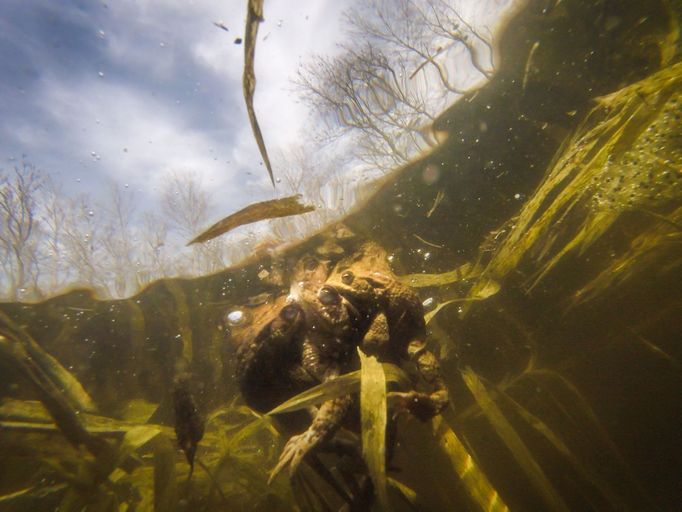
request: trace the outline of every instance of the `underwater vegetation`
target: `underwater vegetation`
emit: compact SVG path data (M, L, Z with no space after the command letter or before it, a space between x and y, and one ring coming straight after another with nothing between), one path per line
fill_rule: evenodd
M682 65L679 61L679 4L626 2L613 14L605 2L531 2L508 26L499 73L481 90L441 115L435 126L449 135L438 149L387 177L374 196L343 221L352 231L383 246L400 282L418 293L423 302L428 351L437 355L450 404L432 419L421 421L409 414L393 415L395 390L411 390L407 366L359 351L357 368L345 368L338 377L296 387L286 396L267 395L261 411L248 406L237 385L237 332L252 332L289 291L288 270L308 257L336 261L358 251L348 235L335 227L276 253L258 253L236 267L202 278L161 280L127 301L102 301L81 290L37 304L0 304L0 455L0 510L337 510L363 489L350 475L362 474L371 480L375 510L674 510L680 501L679 401L682 389L680 333L682 301ZM308 426L296 424L296 414L347 396L357 397L360 429L340 429L339 435L361 446L361 461L323 453L302 463L290 480L285 472L268 482L288 440ZM426 169L441 168L439 180L423 184ZM606 26L613 28L606 39L591 37Z

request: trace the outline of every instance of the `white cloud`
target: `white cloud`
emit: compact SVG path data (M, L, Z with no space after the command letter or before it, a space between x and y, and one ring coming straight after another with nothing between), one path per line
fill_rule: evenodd
M222 136L227 137L226 133L209 134L190 124L182 117L182 111L152 97L148 92L125 85L109 83L105 77L100 80L91 80L74 84L51 80L46 82L41 99L47 117L56 125L59 136L54 142L53 146L67 146L73 157L80 159L88 172L107 175L118 183L125 182L152 194L160 188L167 173L173 170L184 169L195 170L201 174L205 181L214 183L216 187L225 186L228 179L225 151L220 149ZM33 142L41 145L45 143L44 137Z

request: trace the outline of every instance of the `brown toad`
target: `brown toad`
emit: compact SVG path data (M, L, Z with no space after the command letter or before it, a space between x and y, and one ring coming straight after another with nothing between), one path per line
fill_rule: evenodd
M294 280L291 288L290 299L301 306L305 317L301 366L320 383L335 378L349 369L354 359L355 348L359 340L359 332L357 328L358 314L354 307L332 287L325 285L323 280L311 279L309 275L307 280ZM306 455L330 439L339 428L353 401L352 397L348 395L324 402L314 413L313 421L305 432L292 437L286 444L279 460L271 475L272 480L287 464L292 475ZM320 271L314 275L326 277L326 273ZM310 261L304 261L302 264L312 268Z
M299 305L290 302L285 295L251 308L246 306L241 309L233 310L230 330L232 338L238 343L235 373L240 390L247 404L257 411L263 413L314 384L313 378L304 371L300 364L304 319L303 312Z
M325 283L325 287L331 287L362 313L362 325L359 329L364 332L360 345L365 353L376 355L381 361L399 364L408 359L414 362L419 372L431 389L428 394L416 391L390 394L398 404L422 420L430 419L448 405L448 394L441 376L438 362L434 355L426 349L426 331L423 306L418 296L412 289L398 281L390 268L386 251L375 243L367 242L352 256L339 262Z

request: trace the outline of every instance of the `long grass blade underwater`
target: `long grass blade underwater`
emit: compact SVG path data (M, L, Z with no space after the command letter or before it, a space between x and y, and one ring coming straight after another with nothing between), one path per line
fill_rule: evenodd
M286 401L267 413L268 415L272 415L304 409L310 406L319 404L327 400L331 400L344 395L358 393L361 387L361 370L357 370L346 374L313 387ZM387 383L396 383L403 387L407 387L409 382L407 375L398 367L389 363L382 363L385 378Z
M456 434L442 418L435 418L433 424L433 429L441 448L447 456L455 473L457 474L471 499L477 505L479 510L486 512L507 512L509 509L497 491L491 484L485 474L477 464L472 456Z
M361 364L361 385L360 394L361 412L362 446L363 455L373 482L378 503L382 510L390 510L388 498L385 461L386 462L387 398L386 379L382 364L373 356L366 356L358 348Z
M537 254L535 264L539 268L531 278L529 285L531 289L569 253L582 253L600 238L625 213L639 209L655 209L663 207L680 194L678 180L667 178L682 166L682 154L675 142L677 125L673 119L679 114L682 77L682 63L677 63L619 91L597 99L597 105L588 115L536 191L523 207L512 229L499 246L469 295L475 297L491 278L501 282L525 258L532 257L533 251ZM650 138L655 138L660 151L653 153ZM564 228L560 231L552 231L558 224Z
M22 327L18 325L8 316L0 310L0 334L16 339L23 347L40 368L44 371L49 378L61 391L69 402L77 409L84 412L96 412L95 403L78 380L53 357L44 350Z
M467 368L462 371L462 376L467 386L496 432L500 436L530 480L543 498L549 510L563 511L567 512L569 508L554 487L522 439L490 396L485 386L473 370Z

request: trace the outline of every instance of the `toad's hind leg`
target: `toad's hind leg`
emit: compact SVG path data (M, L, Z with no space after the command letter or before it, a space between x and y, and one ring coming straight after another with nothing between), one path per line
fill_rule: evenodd
M291 476L294 473L305 456L324 442L331 438L338 429L352 402L352 398L349 394L335 399L326 401L322 404L309 428L301 434L291 437L284 448L277 464L271 473L269 480L271 482L285 466L289 465Z

